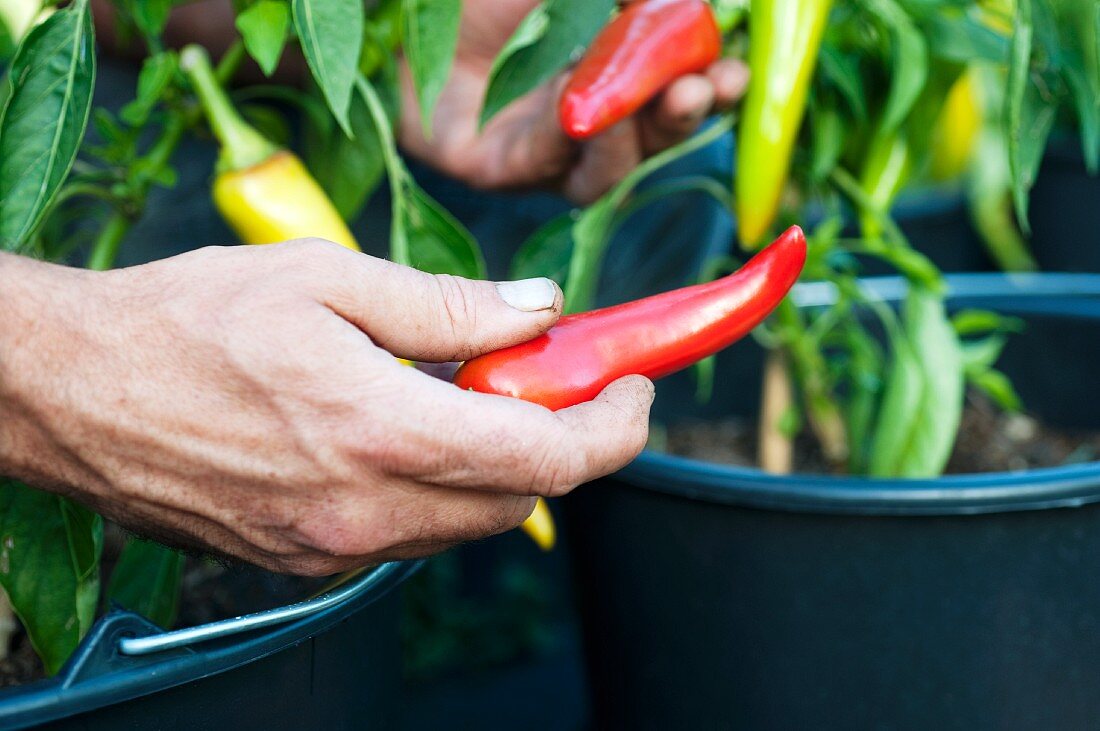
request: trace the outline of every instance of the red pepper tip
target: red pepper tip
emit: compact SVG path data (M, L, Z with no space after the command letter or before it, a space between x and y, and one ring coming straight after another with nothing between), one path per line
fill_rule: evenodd
M578 106L583 106L583 102L567 91L562 97L559 106L559 120L561 128L569 137L575 140L582 140L592 136L599 131L590 114L578 109Z

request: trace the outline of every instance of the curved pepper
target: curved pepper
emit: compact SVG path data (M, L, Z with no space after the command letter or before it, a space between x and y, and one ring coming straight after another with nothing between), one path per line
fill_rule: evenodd
M314 237L324 238L356 251L360 249L348 227L318 183L294 154L275 145L246 123L231 103L214 76L205 50L197 46L188 46L180 53L181 68L187 73L198 96L211 127L221 146L212 193L215 204L225 220L247 244L264 244L299 238Z
M703 70L718 58L721 48L721 38L713 10L705 0L645 0L629 5L601 31L575 69L560 99L559 116L562 129L571 137L579 140L598 134L637 111L667 85L682 75Z
M735 192L739 237L743 247L755 249L774 221L788 176L793 149L805 111L809 87L832 0L751 0L749 19L749 65L751 76L740 119L735 180Z
M461 388L519 398L556 410L594 399L604 387L624 375L641 374L655 380L686 367L734 343L763 321L786 295L799 276L806 258L806 242L801 228L792 227L732 275L714 281L680 289L612 307L564 317L545 334L526 343L490 353L465 362L458 370L453 382Z

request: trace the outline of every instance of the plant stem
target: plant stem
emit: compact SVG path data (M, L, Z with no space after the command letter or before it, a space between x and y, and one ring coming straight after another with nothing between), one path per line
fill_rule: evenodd
M826 457L830 462L841 464L847 459L849 452L846 428L839 408L824 377L826 367L824 355L814 340L810 338L796 305L788 297L775 309L775 315L784 333L791 365L804 400L808 422Z
M170 112L161 135L151 149L142 159L144 163L141 177L137 181L134 199L137 203L135 210L129 215L119 210L111 215L97 237L87 262L87 268L98 271L110 269L114 264L122 242L134 221L138 219L143 211L152 182L169 163L188 129L201 119L201 110L197 106L185 109L174 109ZM238 40L227 50L213 74L219 84L226 83L233 75L243 59L243 44Z
M405 224L405 198L408 173L398 153L395 139L384 107L373 85L361 74L357 79L357 85L367 105L380 139L391 192L391 217L390 258L396 263L411 266L411 257Z
M109 219L97 237L92 251L86 264L87 268L96 271L102 271L112 268L118 253L122 241L129 230L132 219L120 212L115 212Z
M614 232L618 214L638 184L652 173L667 164L709 144L731 130L735 120L731 114L720 118L704 131L642 162L599 199L584 210L574 225L573 232L574 246L565 283L565 313L573 313L590 309L595 298L603 256Z
M219 166L231 170L241 170L261 163L278 151L278 147L265 138L246 122L231 102L223 87L218 80L205 49L196 45L189 45L180 52L180 67L187 75L206 113L207 120L220 143Z
M0 661L8 656L11 642L11 638L17 628L14 616L14 610L6 593L2 587L0 587Z
M882 228L885 238L895 244L909 245L907 238L888 213L878 208L864 191L858 181L849 173L841 167L836 167L830 174L830 179L840 192L855 204L858 209L867 213Z

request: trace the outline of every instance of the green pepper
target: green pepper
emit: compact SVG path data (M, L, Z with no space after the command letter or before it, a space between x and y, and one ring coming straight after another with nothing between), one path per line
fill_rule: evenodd
M793 149L805 111L809 88L832 0L751 0L749 21L749 63L751 78L740 121L735 179L736 205L740 241L747 248L756 248L765 237L777 214L782 193L788 176Z

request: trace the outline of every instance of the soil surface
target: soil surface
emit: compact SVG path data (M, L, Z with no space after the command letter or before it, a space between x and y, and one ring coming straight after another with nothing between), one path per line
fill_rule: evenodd
M1076 431L1057 428L1024 414L1010 414L1000 411L984 397L972 394L967 399L957 444L946 468L947 474L960 474L1024 470L1091 461L1100 458L1100 431ZM656 435L655 447L672 454L723 464L755 466L758 442L755 422L740 417L716 421L683 421ZM794 454L794 471L800 473L838 473L837 469L828 463L811 437L803 434L796 438Z
M40 662L25 634L17 633L12 639L12 644L7 656L0 661L0 688L21 684L39 678L43 676L43 670Z

